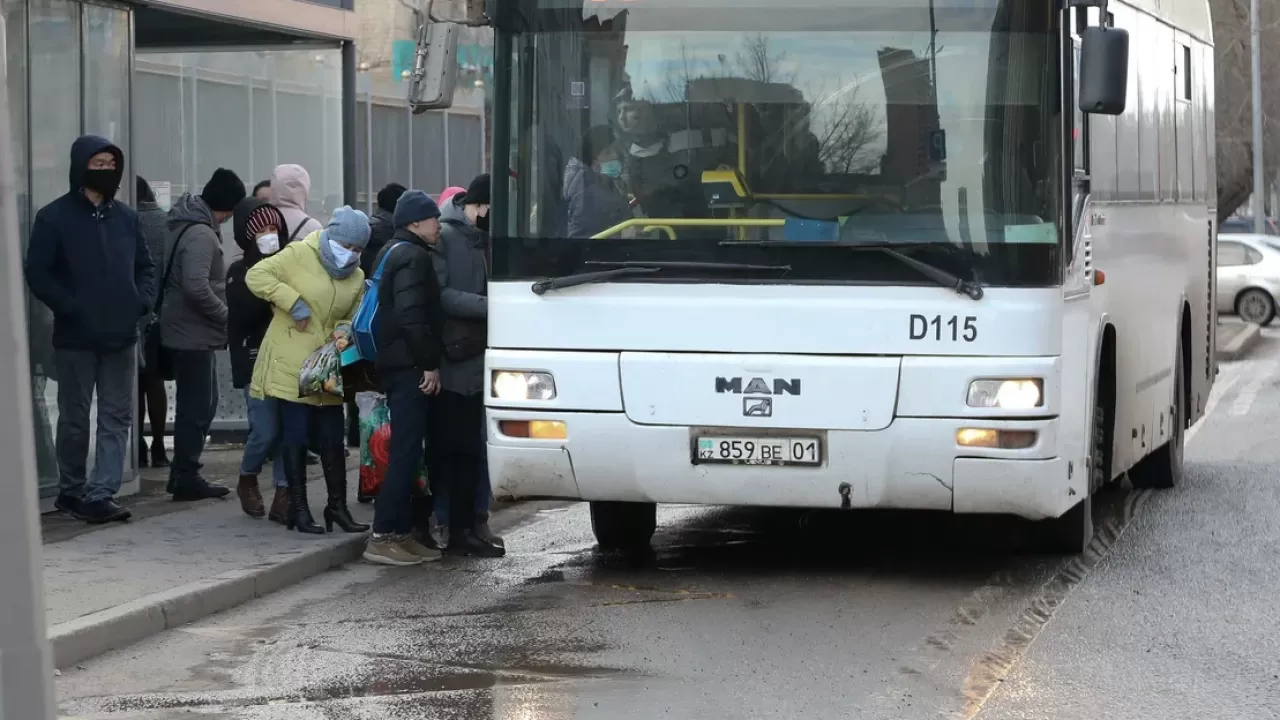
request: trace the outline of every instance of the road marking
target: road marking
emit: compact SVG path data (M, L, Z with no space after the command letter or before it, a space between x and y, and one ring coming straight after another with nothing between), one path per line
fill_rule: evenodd
M1229 414L1235 417L1246 415L1262 389L1272 376L1277 368L1277 362L1273 360L1262 365L1249 384L1244 387L1230 409Z

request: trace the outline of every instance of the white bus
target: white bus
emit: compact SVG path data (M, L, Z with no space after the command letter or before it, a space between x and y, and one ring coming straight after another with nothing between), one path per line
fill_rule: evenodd
M491 6L496 30L493 150L507 183L495 183L489 316L487 440L492 483L498 495L587 500L597 541L605 549L645 546L655 530L658 503L819 508L891 508L1009 514L1037 521L1046 550L1077 553L1092 539L1091 498L1097 488L1127 475L1139 487L1170 488L1181 476L1184 431L1201 416L1214 379L1215 168L1211 24L1207 0L1093 0L520 0Z

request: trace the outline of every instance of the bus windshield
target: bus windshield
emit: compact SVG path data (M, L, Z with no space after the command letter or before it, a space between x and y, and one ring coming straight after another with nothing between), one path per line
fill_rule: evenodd
M848 244L890 245L970 280L995 285L1048 285L1060 280L1061 137L1056 18L1049 0L800 0L794 4L720 0L540 0L521 4L520 32L501 38L512 54L507 141L494 149L510 157L511 191L495 232L495 278L518 278L575 272L589 261L685 261L787 264L792 271L768 281L924 283L912 270L877 253L848 253Z

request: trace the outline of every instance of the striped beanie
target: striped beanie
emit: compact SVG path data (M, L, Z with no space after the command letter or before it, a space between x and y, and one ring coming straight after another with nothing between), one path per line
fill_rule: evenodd
M282 246L287 238L287 232L285 220L279 209L272 205L264 204L252 210L245 224L250 237L253 238L270 226L275 226L280 237Z

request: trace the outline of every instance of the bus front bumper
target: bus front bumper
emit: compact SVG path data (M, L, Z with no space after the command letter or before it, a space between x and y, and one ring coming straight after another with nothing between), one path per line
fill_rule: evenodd
M1087 488L1087 470L1058 456L1058 418L981 421L944 418L898 418L881 431L828 431L816 433L824 442L823 462L817 467L695 464L692 459L693 438L703 429L635 424L622 413L540 412L489 408L486 427L491 482L497 496L692 504L816 508L839 508L846 505L851 508L889 508L1008 514L1035 520L1060 516L1083 498ZM1015 450L962 447L956 443L959 430L974 427L1036 432L1036 441L1027 448ZM563 438L517 437L509 429L533 422L563 424ZM719 428L709 432L741 436L752 433Z

